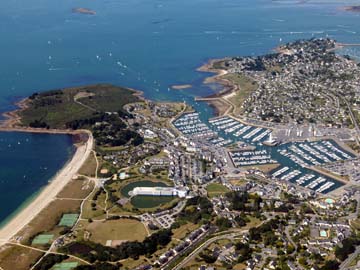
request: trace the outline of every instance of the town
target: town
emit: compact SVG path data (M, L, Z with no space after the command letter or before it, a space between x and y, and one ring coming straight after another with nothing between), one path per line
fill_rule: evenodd
M357 104L358 72L356 64L331 52L336 45L332 40L322 39L296 42L280 48L283 53L257 58L235 58L222 63L229 73L243 72L258 82L259 88L243 103L243 117L235 113L212 117L196 111L187 103L154 102L133 96L131 91L122 88L128 99L112 109L106 107L107 101L97 95L99 89L88 88L35 95L32 100L37 106L29 106L23 113L27 118L27 125L62 126L75 130L89 129L97 142L92 154L74 178L56 197L52 203L10 241L8 257L12 248L32 247L33 253L31 264L32 269L174 269L208 270L219 269L287 269L313 270L357 269L360 256L360 222L359 153L354 145L358 144L359 134L346 118ZM72 106L91 107L89 115L59 123L42 118L42 123L36 117L40 106L57 106L51 99L52 95L57 100L68 94L67 100L77 101ZM343 92L324 91L337 88L345 78L353 80ZM96 86L107 95L109 86ZM323 81L327 86L321 85L315 81ZM308 80L300 79L305 73Z

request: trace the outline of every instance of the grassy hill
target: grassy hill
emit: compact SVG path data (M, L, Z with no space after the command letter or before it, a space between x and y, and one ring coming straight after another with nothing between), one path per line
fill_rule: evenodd
M56 90L49 91L41 93L36 93L29 97L29 107L20 112L21 121L23 126L30 126L36 124L40 127L44 127L57 128L64 128L67 123L76 120L88 118L92 117L95 112L116 112L122 110L123 106L129 103L140 101L138 97L134 95L135 91L129 89L106 84L94 85Z

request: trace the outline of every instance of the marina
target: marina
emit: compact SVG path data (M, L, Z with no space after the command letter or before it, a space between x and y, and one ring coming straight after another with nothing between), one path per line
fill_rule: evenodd
M191 113L183 114L181 117L174 121L174 125L182 134L190 136L197 138L212 138L217 136L216 132L212 131L208 126L201 121L199 117L199 113L193 112L195 113Z
M228 116L217 118L208 120L211 127L212 126L216 131L220 132L224 132L226 135L235 137L239 140L245 141L251 144L265 141L268 137L271 132L271 130L264 128L246 125Z
M272 164L276 163L276 161L272 159L270 154L265 150L260 150L256 151L235 151L229 152L230 157L235 167L245 166L256 165Z
M282 174L288 171L289 169L289 167L284 167L278 170L272 174L273 177L277 177Z
M343 185L343 183L317 172L311 170L311 166L321 166L325 164L331 164L335 162L341 162L353 159L354 155L345 151L332 140L309 141L293 142L279 145L271 147L263 144L267 139L272 138L272 130L266 128L253 126L244 124L228 116L209 119L208 121L201 121L198 113L188 113L183 115L174 122L175 127L186 136L198 138L203 138L209 143L217 147L225 147L235 142L240 143L244 143L256 147L255 150L241 149L229 151L229 156L234 166L238 168L252 166L280 163L282 167L277 169L270 174L273 178L289 182L319 193L327 193Z

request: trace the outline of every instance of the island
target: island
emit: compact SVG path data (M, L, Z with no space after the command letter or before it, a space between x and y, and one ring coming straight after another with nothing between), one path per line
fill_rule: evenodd
M86 8L73 8L72 11L74 13L76 13L88 15L96 15L96 12L93 10Z
M180 90L187 89L192 87L192 85L188 84L185 84L181 85L174 85L170 87L175 90Z

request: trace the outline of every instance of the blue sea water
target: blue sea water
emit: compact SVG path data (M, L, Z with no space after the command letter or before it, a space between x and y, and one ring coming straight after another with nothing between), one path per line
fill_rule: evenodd
M0 224L4 220L20 206L25 200L33 195L41 189L51 179L55 172L61 169L74 152L74 148L72 145L72 138L66 135L38 134L15 132L0 132L0 216Z
M301 38L322 37L330 37L346 43L360 43L360 25L359 14L341 11L339 7L357 2L354 1L313 1L229 0L156 0L152 1L140 0L64 0L60 1L38 0L21 1L17 0L3 0L0 5L0 50L1 54L0 75L0 113L14 108L13 102L36 91L103 82L126 86L142 90L147 98L158 100L186 100L199 110L204 118L208 117L213 111L204 103L194 103L193 97L213 93L218 88L203 85L202 81L208 74L197 72L195 69L211 58L239 55L256 55L266 53L281 43ZM31 135L33 147L41 147L34 152L29 148L22 147L20 152L9 155L13 150L5 148L0 152L10 164L0 162L0 174L6 176L6 183L0 183L0 191L7 190L10 197L7 205L14 205L13 209L47 182L46 179L50 178L69 156L71 143L67 137L42 135ZM20 184L22 176L33 171L32 180L36 185L26 187ZM95 16L73 13L72 8L83 7L97 11ZM182 91L167 90L173 84L192 84L193 88ZM9 185L21 185L21 194L12 194L19 199L12 199ZM356 57L360 55L359 47L352 47L342 51ZM40 168L43 157L52 164L46 174ZM8 209L0 209L0 220L9 213ZM33 162L23 162L23 157L35 157ZM7 138L26 136L17 133ZM42 141L42 146L37 146L37 140ZM52 151L57 151L57 155L51 155ZM10 134L0 134L6 137Z

